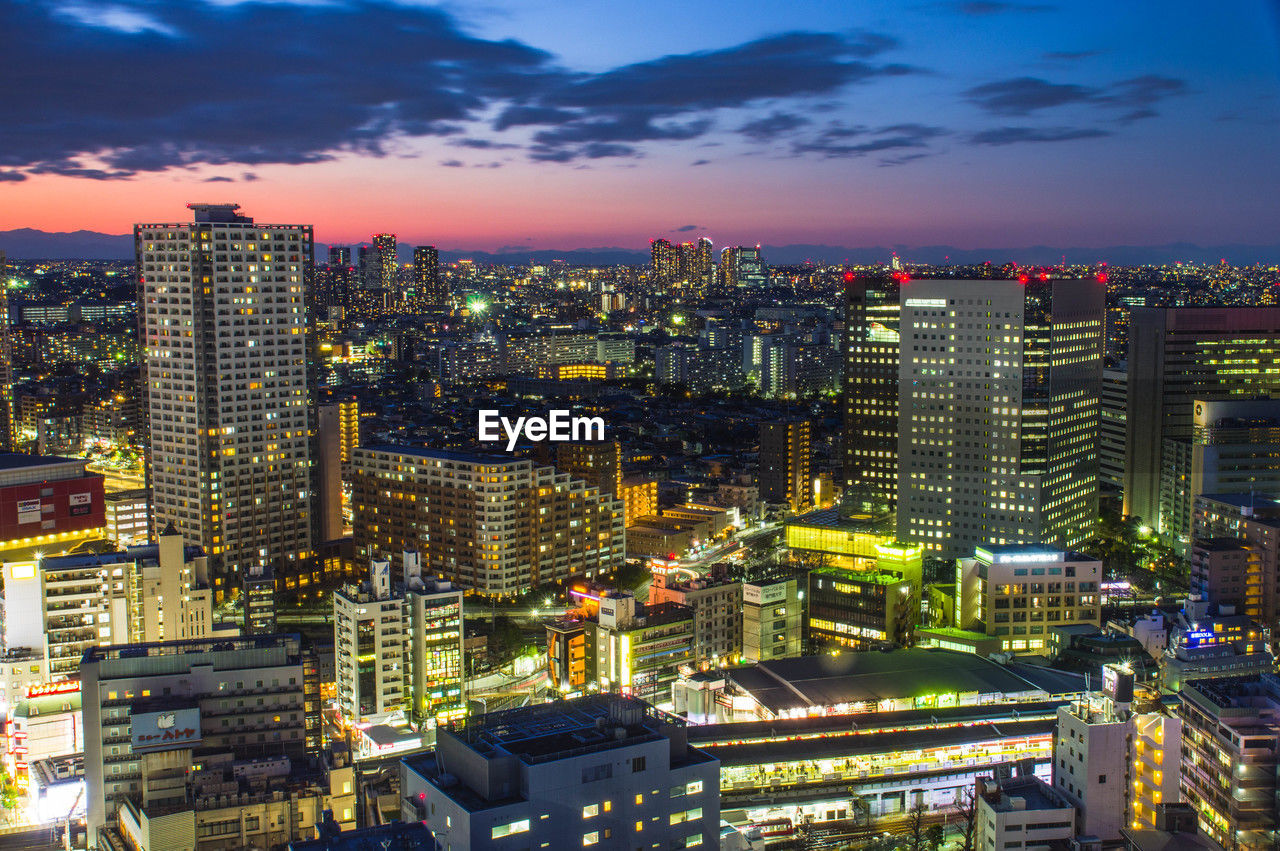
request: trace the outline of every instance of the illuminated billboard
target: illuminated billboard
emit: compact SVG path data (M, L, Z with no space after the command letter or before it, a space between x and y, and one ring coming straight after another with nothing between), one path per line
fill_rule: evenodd
M197 745L201 742L200 713L199 707L193 707L155 712L133 714L131 727L132 749L134 753L176 749Z

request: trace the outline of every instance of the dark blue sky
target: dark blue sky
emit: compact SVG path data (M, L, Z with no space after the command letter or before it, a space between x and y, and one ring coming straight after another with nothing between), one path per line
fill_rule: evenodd
M262 219L314 222L323 241L356 240L377 229L463 248L634 246L653 235L707 233L717 242L994 245L1278 242L1279 16L1275 2L1028 2L907 0L600 3L586 0L493 0L439 5L362 0L297 3L9 0L0 4L0 26L6 33L6 119L0 134L0 228L126 230L132 221L172 219L193 198L232 198Z

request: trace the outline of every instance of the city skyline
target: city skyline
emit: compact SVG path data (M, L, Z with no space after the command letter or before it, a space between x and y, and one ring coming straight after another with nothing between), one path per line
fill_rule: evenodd
M489 251L634 245L638 235L682 240L708 234L717 245L770 243L1108 246L1130 244L1272 242L1276 202L1262 191L1280 171L1269 151L1269 130L1280 117L1276 13L1268 2L1239 3L1230 15L1205 16L1144 3L1084 10L1015 2L905 3L757 5L747 15L716 2L699 5L690 27L657 26L675 15L665 4L595 13L570 0L534 8L508 2L475 9L353 0L329 4L201 2L167 10L140 3L26 4L5 9L19 81L10 109L14 127L0 174L9 203L0 227L121 233L136 219L157 218L185 201L233 199L267 219L312 222L322 243L355 243L385 229L406 243ZM206 96L182 81L193 65L215 70L236 58L236 69L262 83ZM343 34L345 50L316 51L335 32ZM50 110L50 90L78 92Z

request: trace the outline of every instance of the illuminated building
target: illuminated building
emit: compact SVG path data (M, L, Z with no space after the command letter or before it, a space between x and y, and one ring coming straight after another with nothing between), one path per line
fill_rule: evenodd
M562 381L571 380L589 380L602 381L620 377L622 373L613 364L581 363L563 363L554 365L540 366L537 371L539 378L558 380Z
M624 522L627 527L633 526L639 517L657 514L658 506L658 480L639 476L628 476L621 481L619 496L624 501Z
M1191 559L1191 590L1212 603L1235 606L1237 611L1263 623L1272 623L1276 618L1280 596L1280 504L1270 497L1246 492L1231 494L1203 494L1196 498Z
M742 659L747 662L758 662L798 656L802 653L802 607L800 602L802 577L796 575L744 581L742 585Z
M400 762L401 818L407 822L421 822L453 848L492 851L511 848L661 848L720 847L719 762L689 744L684 720L654 710L642 701L615 695L589 695L565 702L528 706L471 718L439 731L435 753L409 756Z
M5 771L21 787L28 787L28 768L31 763L52 757L65 756L81 752L84 744L81 710L80 684L77 679L63 682L33 686L27 689L26 695L15 703L7 718L6 737L8 741L4 756Z
M13 387L13 356L8 292L9 276L6 254L0 250L0 452L9 452L15 448L16 434Z
M1183 723L1183 756L1181 766L1181 785L1184 798L1196 807L1202 832L1225 849L1271 849L1278 823L1276 742L1280 737L1280 678L1272 673L1188 683L1180 693L1180 713Z
M337 819L355 805L349 776L328 765L318 774L307 757L321 753L319 678L316 663L297 635L276 635L134 644L87 649L81 665L81 681L89 848L124 848L120 834L133 837L134 847L198 847L195 836L240 835L264 847L315 836L324 809L332 806Z
M261 225L236 212L237 205L192 204L194 223L135 225L148 420L150 469L155 527L172 523L187 542L198 545L208 554L216 602L237 593L251 568L297 563L312 553L312 528L306 348L305 274L313 258L313 228L302 225Z
M760 448L758 480L761 500L768 503L782 504L791 512L805 511L813 503L812 453L810 443L810 423L806 420L785 420L774 422L761 423L759 431Z
M1161 687L1166 691L1175 693L1185 688L1187 683L1275 671L1275 661L1270 648L1270 629L1245 615L1207 615L1209 604L1193 599L1187 601L1184 612L1179 615L1177 625L1171 628L1168 646L1160 657Z
M440 275L438 249L434 246L417 246L414 251L414 294L419 304L437 307L447 307L450 301L447 280Z
M392 596L389 561L372 561L370 571L371 581L359 587L348 585L333 594L336 689L338 710L349 720L360 721L405 709L408 697L406 685L406 635L403 596Z
M842 446L843 453L845 502L856 510L874 512L893 511L896 501L898 442L899 315L898 286L896 280L876 281L856 276L846 283L844 369L842 392L843 425Z
M915 630L920 618L922 547L890 543L877 545L878 556L873 569L857 570L834 566L818 567L809 573L808 583L806 627L809 642L816 648L839 647L862 649L892 645L908 646L913 643Z
M721 288L730 293L740 287L750 288L761 287L767 285L767 274L759 245L752 247L739 246L722 248L720 268Z
M897 512L899 539L921 543L942 558L955 558L987 544L1045 543L1069 549L1090 539L1098 513L1098 438L1104 286L1095 280L1023 279L1019 280L917 280L902 283Z
M586 628L582 620L570 618L546 622L547 633L548 687L551 691L564 695L576 695L585 692L587 684L587 661Z
M760 381L759 386L761 395L773 398L796 398L833 391L840 385L840 355L838 349L826 342L798 341L786 335L768 335L764 340L761 350ZM710 354L721 350L705 350Z
M1048 849L1058 843L1067 844L1076 837L1076 813L1074 807L1037 776L1019 776L1001 779L984 778L979 780L974 821L974 848L986 849L1023 848Z
M184 546L181 538L170 529L160 536L159 544L132 547L117 552L64 555L27 561L6 561L3 566L5 593L3 603L7 646L33 648L42 653L49 679L75 678L83 653L90 648L105 645L205 637L213 627L206 559L198 547Z
M103 480L102 475L87 472L85 459L6 453L0 453L0 556L5 560L32 560L39 554L56 554L70 550L84 542L106 539Z
M362 272L364 288L369 291L380 292L385 298L396 290L396 275L398 267L397 256L397 242L395 234L383 233L371 236L371 249L366 251L362 247Z
M317 432L316 445L317 489L314 508L318 516L320 541L328 541L340 538L345 534L344 485L348 478L353 450L359 445L359 402L353 399L318 405L316 422Z
M677 581L672 575L655 570L649 594L650 604L674 603L687 607L693 611L693 640L691 661L695 666L708 667L736 662L742 656L743 640L743 587L741 582L712 574L700 578Z
M338 708L348 720L360 721L401 711L420 729L463 711L463 592L447 582L421 579L419 554L408 552L401 554L407 568L407 585L392 585L389 560L371 561L369 581L359 586L349 585L334 594L335 663Z
M1183 553L1192 535L1195 499L1202 494L1261 493L1280 493L1280 400L1243 398L1231 399L1196 399L1193 404L1193 432L1189 439L1166 439L1161 478L1159 523L1153 525Z
M818 509L787 520L784 526L784 542L787 548L800 555L803 562L858 570L872 570L880 556L878 546L893 543L894 539L891 528L886 530L884 523L867 515L843 516L835 509Z
M958 628L984 633L1001 638L1003 651L1042 653L1047 646L1047 628L1058 625L1085 624L1101 627L1101 601L1098 587L1102 579L1102 562L1087 556L1043 546L1027 545L977 547L974 557L958 559L956 568L958 599L956 614Z
M681 665L693 665L694 615L692 608L674 603L639 604L630 593L610 592L601 598L597 613L585 621L588 658L587 680L601 690L633 695L654 702L669 700L670 684L677 678Z
M678 249L668 239L661 238L651 241L651 267L654 283L662 285L668 285L677 281L679 274L679 256Z
M1101 490L1113 496L1122 494L1124 486L1125 451L1127 408L1127 372L1122 369L1103 368L1099 434L1099 480Z
M277 583L274 570L270 567L250 567L242 579L241 599L243 610L243 632L247 635L272 634L276 632L276 599Z
M1266 307L1214 308L1170 308L1134 307L1130 315L1127 391L1123 514L1138 518L1158 531L1161 473L1173 460L1165 457L1168 441L1186 441L1194 435L1194 400L1226 396L1260 397L1280 393L1280 308Z
M620 497L622 493L621 444L615 440L596 443L560 443L556 445L556 468L599 489L600 493Z
M360 448L354 451L352 491L356 559L390 557L398 568L402 550L422 552L423 574L453 581L484 595L511 596L544 584L578 576L595 577L620 567L624 558L623 504L619 500L551 467L537 467L530 460L425 449L420 447L386 445Z

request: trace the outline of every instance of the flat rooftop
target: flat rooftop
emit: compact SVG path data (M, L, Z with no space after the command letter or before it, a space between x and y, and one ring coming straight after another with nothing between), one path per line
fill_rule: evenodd
M83 467L88 462L84 459L56 456L33 455L21 453L5 452L0 452L0 470L8 470L55 465L70 464L77 464Z
M1012 694L1041 691L1050 695L1084 692L1084 677L1028 666L1003 666L974 654L940 649L911 648L888 651L851 652L775 660L725 671L725 676L775 714L808 708L956 694Z
M1058 797L1047 784L1035 777L1020 777L1002 782L999 787L1001 795L997 802L987 801L996 812L1008 812L1014 810L1012 799L1022 799L1026 805L1017 809L1029 811L1069 809L1070 805Z
M664 737L656 728L665 725L684 726L684 720L663 713L641 700L612 694L596 694L570 700L518 708L484 715L454 723L445 731L487 757L509 754L528 764L562 758L572 753L626 747Z
M429 460L445 460L469 463L504 465L533 464L528 459L518 458L507 455L479 453L437 449L421 446L394 444L374 444L376 445L357 447L361 450L412 456Z

